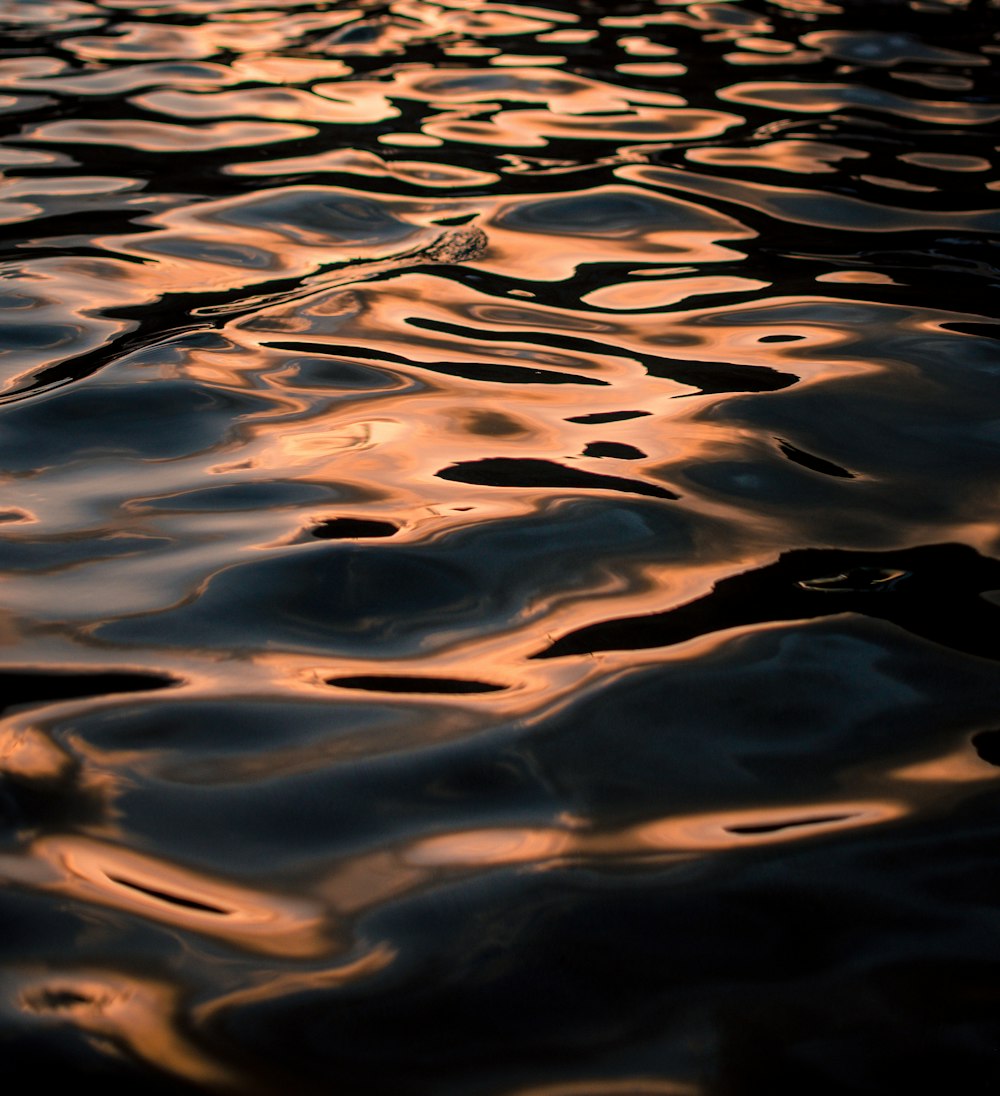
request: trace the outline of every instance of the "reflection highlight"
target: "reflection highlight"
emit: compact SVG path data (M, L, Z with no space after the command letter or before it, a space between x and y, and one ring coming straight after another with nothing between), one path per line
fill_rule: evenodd
M567 1096L948 1091L960 1074L996 1087L994 939L998 679L996 264L996 54L979 3L867 5L800 0L579 5L432 0L326 5L306 0L51 0L0 6L0 220L8 231L0 266L1 639L0 802L0 1031L11 1076L172 1093Z

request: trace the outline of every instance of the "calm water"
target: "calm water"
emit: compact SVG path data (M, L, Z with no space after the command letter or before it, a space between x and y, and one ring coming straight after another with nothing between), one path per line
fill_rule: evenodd
M708 2L160 0L2 0L0 55L2 278L0 730L0 1074L9 1084L99 1081L105 1093L225 1092L264 1096L702 1096L994 1094L1000 1085L1000 301L999 8L976 0Z

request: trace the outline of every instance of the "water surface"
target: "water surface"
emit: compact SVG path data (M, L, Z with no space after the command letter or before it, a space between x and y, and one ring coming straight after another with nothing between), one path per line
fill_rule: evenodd
M1000 411L998 7L978 0L705 2L160 0L8 0L0 5L0 221L4 225L0 324L0 701L0 1074L19 1084L100 1082L106 1091L385 1096L710 1096L992 1093L1000 1082L999 979Z

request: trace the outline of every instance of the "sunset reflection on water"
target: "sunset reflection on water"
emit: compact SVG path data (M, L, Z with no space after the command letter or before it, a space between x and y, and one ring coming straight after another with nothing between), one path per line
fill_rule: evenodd
M0 1037L12 1077L126 1090L427 1096L735 1096L946 1091L961 1074L996 1089L994 937L1000 561L997 500L997 6L980 0L544 3L268 0L39 0L0 3L0 223L5 227L0 319L1 873Z

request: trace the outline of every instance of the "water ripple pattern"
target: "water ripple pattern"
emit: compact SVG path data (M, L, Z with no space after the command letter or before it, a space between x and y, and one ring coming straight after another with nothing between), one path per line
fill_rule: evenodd
M352 0L0 0L0 883L0 1073L15 1087L94 1082L106 1092L264 1096L913 1096L1000 1090L1000 879L995 866L1000 829L1000 200L1000 8L995 0Z

